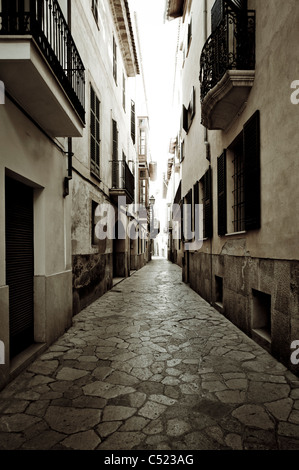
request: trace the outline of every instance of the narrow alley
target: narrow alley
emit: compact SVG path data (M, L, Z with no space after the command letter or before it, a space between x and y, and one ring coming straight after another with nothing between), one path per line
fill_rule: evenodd
M0 397L0 449L61 450L65 449L86 450L249 450L299 449L299 380L282 365L239 330L181 281L181 268L163 259L154 258L148 265L119 284L75 317L73 325L64 335L1 392Z

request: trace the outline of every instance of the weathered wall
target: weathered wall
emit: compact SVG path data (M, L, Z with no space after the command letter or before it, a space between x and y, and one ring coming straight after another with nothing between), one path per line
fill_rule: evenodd
M204 174L210 164L212 168L213 220L214 232L212 239L204 240L202 249L198 252L185 254L183 261L183 279L207 300L212 302L232 321L249 335L270 349L272 354L292 368L289 362L291 341L299 339L298 268L299 250L298 237L299 215L299 191L298 178L299 162L297 155L299 140L297 125L299 108L291 103L291 83L299 77L296 55L299 33L298 27L299 11L296 0L281 2L277 0L249 0L249 8L256 10L256 71L254 84L243 112L238 115L227 131L208 131L206 135L210 150L210 162L206 158L205 133L201 121L201 113L199 71L199 59L204 42L204 1L192 2L191 9L193 28L191 45L182 67L182 97L184 106L188 106L192 85L196 90L196 114L188 134L182 133L185 143L185 158L182 164L182 195L184 196ZM217 178L217 159L232 143L242 130L244 125L257 109L261 112L261 229L241 234L229 234L218 236ZM253 290L271 295L271 347L253 331L252 324L257 308ZM223 278L223 306L216 305L216 284L215 275ZM211 32L211 9L215 0L208 0L207 35ZM181 44L186 44L186 36L189 19L188 14L182 29Z
M191 287L249 336L259 343L278 359L291 369L298 372L290 362L290 346L292 341L298 339L299 285L299 261L288 261L235 256L227 253L211 256L205 253L193 253L190 257L189 279ZM263 337L256 333L253 323L256 307L254 300L254 290L271 296L271 342L265 341ZM218 302L215 275L223 279L223 295L222 302Z
M72 288L70 231L71 223L70 198L63 198L63 183L67 164L66 157L7 97L6 104L0 107L0 139L1 143L0 156L0 326L0 340L4 342L6 351L6 362L0 380L0 387L9 380L10 367L9 352L9 311L8 286L6 286L5 242L5 178L6 174L21 181L34 189L34 279L35 283L34 296L34 338L37 343L51 343L65 331L71 324L72 312Z

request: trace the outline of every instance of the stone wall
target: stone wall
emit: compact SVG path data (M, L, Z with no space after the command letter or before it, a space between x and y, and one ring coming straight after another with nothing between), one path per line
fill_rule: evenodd
M192 288L250 337L266 349L277 359L283 363L290 369L297 373L290 361L291 351L290 347L292 342L299 339L299 261L290 261L252 258L248 256L216 255L211 256L206 253L189 253L189 281Z
M112 254L91 254L89 255L75 255L73 258L73 315L75 315L90 304L100 297L110 289L112 288L113 272Z

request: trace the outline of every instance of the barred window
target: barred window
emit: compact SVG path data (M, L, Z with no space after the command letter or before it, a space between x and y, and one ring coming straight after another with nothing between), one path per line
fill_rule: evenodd
M100 102L92 86L90 88L90 153L91 167L91 171L98 176L100 175L100 141L101 143L100 136Z
M233 177L233 201L234 199L233 210L234 218L233 222L234 232L239 232L245 230L245 206L244 183L244 166L243 143L243 139L239 139L234 149L233 166L234 170Z

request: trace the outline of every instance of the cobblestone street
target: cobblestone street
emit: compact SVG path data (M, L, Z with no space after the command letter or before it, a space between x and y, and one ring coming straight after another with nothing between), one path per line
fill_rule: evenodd
M181 281L181 269L165 260L155 259L144 268L117 285L113 289L74 318L73 326L37 360L3 390L0 394L0 449L153 450L299 449L299 380L265 351L248 338Z

